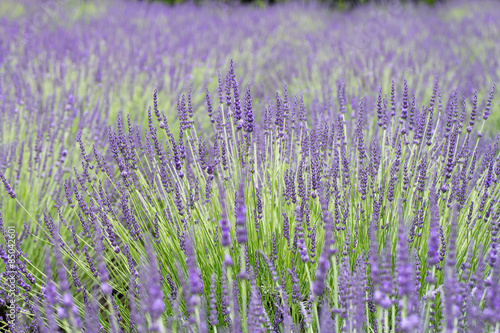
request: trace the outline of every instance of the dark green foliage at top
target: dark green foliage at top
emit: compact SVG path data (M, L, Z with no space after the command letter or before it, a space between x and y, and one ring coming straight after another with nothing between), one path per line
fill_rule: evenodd
M386 0L316 0L322 3L327 4L333 8L340 9L349 9L354 7L372 2L379 3L390 2ZM239 2L246 4L255 4L260 6L271 5L278 3L291 2L288 0L240 0ZM402 3L410 2L415 3L422 3L432 5L445 2L445 0L401 0ZM185 0L157 0L171 5L186 2ZM226 3L238 3L238 0L219 0L219 2ZM207 1L201 0L194 0L195 3L199 4Z

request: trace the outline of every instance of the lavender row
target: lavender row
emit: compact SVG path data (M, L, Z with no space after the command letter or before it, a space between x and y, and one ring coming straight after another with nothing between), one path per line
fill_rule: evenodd
M59 285L55 288L49 263L43 275L26 267L24 255L18 258L20 289L28 306L33 303L31 326L57 325L97 332L95 317L106 331L153 331L188 330L273 331L388 330L406 331L425 330L495 330L500 321L494 309L498 306L498 177L500 173L497 136L494 141L477 134L489 116L495 90L493 85L481 111L475 96L469 104L453 90L443 102L439 81L435 81L431 98L420 105L410 99L412 87L404 80L401 98L396 95L396 82L386 96L380 89L378 103L370 104L360 99L353 118L348 116L343 85L338 87L338 108L332 117L325 112L317 123L307 124L307 109L299 95L290 95L286 86L263 110L263 121L255 122L250 85L246 87L242 101L232 63L215 94L207 90L205 110L193 110L190 94L178 98L179 135L173 135L156 92L148 116L148 127L142 129L119 117L115 128L108 128L108 149L89 153L83 144L79 145L84 168L75 168L72 177L57 185L55 207L44 211L44 222L32 236L54 248ZM195 121L197 112L209 112L213 121L210 135ZM109 304L104 313L98 313L92 301ZM377 121L376 130L367 132L368 121ZM5 179L5 187L15 201L15 193ZM44 283L40 294L35 280ZM70 269L74 286L67 280ZM376 111L377 119L366 116Z

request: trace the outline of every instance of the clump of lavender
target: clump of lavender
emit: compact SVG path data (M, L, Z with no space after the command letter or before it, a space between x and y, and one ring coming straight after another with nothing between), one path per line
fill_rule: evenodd
M458 282L455 270L466 249L455 245L456 238L473 247L478 243L473 235L480 234L490 240L490 278L481 282L487 304L492 304L484 310L489 330L500 322L485 310L496 304L494 288L499 288L496 257L499 212L494 208L499 184L496 182L498 158L498 135L483 152L478 147L484 138L471 139L463 129L466 107L460 117L456 111L456 91L451 93L448 113L437 114L449 122L442 131L425 127L436 126L427 106L414 112L408 98L411 87L406 80L403 85L403 107L400 117L384 118L386 127L369 135L364 125L369 100L361 98L356 116L350 118L340 110L332 119L332 127L320 123L310 127L305 121L300 127L290 127L287 91L272 104L262 127L253 125L253 114L248 88L243 107L239 106L238 88L231 65L227 76L232 89L228 91L220 112L225 113L224 108L235 107L224 116L226 124L211 137L196 133L187 120L178 143L161 117L163 131L157 132L152 121L148 124L150 136L138 139L143 146L155 146L153 154L130 146L130 140L121 139L125 130L119 127L110 147L118 164L109 164L96 189L95 183L76 175L78 182L63 182L68 209L77 209L76 223L67 225L67 231L57 228L50 212L45 212L45 235L56 249L56 260L62 268L62 254L76 261L72 273L76 294L100 284L101 297L109 302L108 313L99 317L112 331L122 326L138 331L148 328L151 331L187 325L205 331L211 326L256 331L293 325L307 331L325 330L324 322L334 322L335 330L362 328L413 331L420 327L468 327L468 317L462 313L460 322L455 321L461 308L475 284ZM60 315L74 328L89 320L80 318L72 301L66 275L59 269L63 299ZM124 177L121 164L131 160L130 150L135 150L138 170ZM115 295L127 295L132 304L129 317ZM392 113L398 111L395 80L391 86ZM445 304L435 303L440 290L445 290ZM58 216L64 216L65 206L58 200ZM433 133L430 146L423 138L426 132ZM224 147L227 166L224 166L219 155ZM449 295L457 287L464 299ZM203 147L213 139L212 154ZM185 156L175 155L181 145L185 148ZM451 230L447 217L455 211ZM471 217L488 223L469 223ZM355 134L351 141L346 134L353 129ZM79 206L71 207L73 195ZM365 142L372 141L369 154ZM351 148L357 153L348 157ZM267 285L265 300L262 288ZM437 82L433 88L434 95L438 89ZM186 313L180 309L184 301ZM414 125L406 127L411 118ZM345 99L342 88L340 101Z

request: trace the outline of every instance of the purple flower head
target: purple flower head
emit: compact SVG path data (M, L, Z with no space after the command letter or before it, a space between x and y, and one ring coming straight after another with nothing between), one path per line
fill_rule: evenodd
M363 120L364 98L362 98L359 103L358 118L356 131L356 135L358 144L358 155L360 162L361 163L362 163L364 158L366 158L366 151L364 145L363 124Z
M239 244L243 244L247 242L246 217L246 211L245 198L244 185L245 175L242 175L239 184L238 190L236 194L235 205L236 205L235 210L236 220L235 224L236 232L236 239Z
M218 94L219 104L223 104L223 90L224 90L223 86L222 77L219 69L218 71Z
M161 272L159 272L156 258L149 238L146 238L145 245L146 253L148 258L142 262L148 262L142 266L142 272L141 274L144 280L144 285L147 296L147 302L143 305L147 305L143 309L151 315L154 327L158 318L164 313L165 307L163 300L162 284L161 280L163 276L160 277Z
M261 251L259 251L267 266L271 275L273 282L277 282L278 280L278 278L275 267L272 261Z
M103 237L100 226L97 226L96 230L95 241L96 246L95 248L97 260L98 268L98 275L100 280L102 293L107 296L111 295L112 290L108 283L109 278L109 274L107 270L105 261L104 260L104 251L105 249L103 241Z
M155 213L154 222L153 220L154 230L154 234L155 242L158 243L160 242L159 222L158 215L159 214Z
M227 109L229 112L231 105L232 100L231 91L233 82L232 81L231 74L229 71L226 76L225 82L226 86L225 90L226 96L226 103Z
M62 296L62 308L58 308L58 313L63 313L67 316L68 312L72 314L71 319L71 323L76 329L81 328L80 318L78 314L78 309L73 300L71 293L69 284L66 273L66 269L63 264L61 251L60 250L59 241L55 241L54 257L56 262L60 288Z
M212 124L215 123L215 119L213 117L213 112L212 105L210 97L210 94L208 88L206 88L206 101L208 112L208 116L209 116L212 123Z
M343 114L346 113L346 105L345 90L345 86L343 82L338 88L338 95L337 93L338 98L339 108L339 112Z
M172 300L176 300L178 292L177 286L175 284L172 278L169 274L167 274L166 279L171 291L170 292L170 296Z
M245 131L249 133L253 132L254 128L254 113L252 105L251 90L251 88L250 83L246 89L244 105L245 111Z
M400 221L398 229L398 240L397 247L396 262L398 273L397 277L399 288L399 292L400 296L409 296L413 291L413 270L412 266L409 262L407 242L407 232L405 228L403 218L400 218Z
M57 294L57 289L55 285L52 280L52 269L50 261L50 253L47 249L46 251L45 262L45 273L47 281L45 286L43 287L42 288L42 292L48 302L49 306L56 306L59 302L59 298Z
M236 129L239 130L243 127L244 119L243 121L242 115L240 101L239 90L239 86L237 81L233 79L232 86L233 84L234 100L234 114L236 125Z
M289 223L289 219L285 211L282 213L283 217L283 235L287 241L289 248L290 246L290 232Z
M217 325L218 323L217 299L216 292L216 278L215 274L212 274L211 282L210 297L209 306L210 310L209 321L211 325Z
M201 276L200 270L197 266L195 248L194 240L192 236L188 234L186 242L186 262L188 273L190 290L192 294L203 294L203 284L200 276Z
M78 292L82 290L82 284L77 274L76 268L76 264L74 261L73 264L71 273L73 280L73 285L76 289L77 293Z
M230 224L227 218L226 209L224 199L225 198L221 197L221 216L219 224L220 225L221 235L221 244L223 247L227 247L231 245Z
M58 331L57 323L54 317L53 308L59 305L59 298L57 293L57 289L52 279L52 269L50 263L50 256L49 251L46 251L45 264L45 272L47 283L41 288L41 292L44 297L44 303L45 313L49 327L49 331L54 332Z
M322 296L325 290L325 282L326 276L330 267L330 257L336 253L336 249L333 248L334 243L334 239L333 234L331 228L325 228L325 240L323 250L318 260L318 266L316 272L316 277L313 288L314 294L317 296ZM325 212L328 214L330 212Z
M391 82L391 96L390 100L391 104L391 117L394 117L396 114L396 103L395 98L396 100L395 87L395 83L393 79Z
M385 116L384 111L382 105L382 87L379 87L377 102L377 110L378 126L380 127L384 126L385 122Z
M95 268L94 262L89 254L87 245L84 245L84 253L87 261L89 265L89 268L91 272L94 277L98 277L98 272Z
M472 99L471 100L472 108L470 118L469 125L467 128L467 132L469 133L471 132L475 122L476 117L477 107L478 100L477 91L474 91L474 95Z
M158 122L160 122L162 118L161 117L160 112L158 108L157 93L157 89L155 89L153 95L153 110L155 115L156 115Z
M316 278L314 284L313 290L316 296L320 296L324 293L325 289L325 279L330 266L328 256L322 253L322 254L318 260L318 267L316 273Z
M490 114L491 105L493 98L495 90L495 83L493 83L493 85L491 89L486 103L485 110L483 115L483 119L486 120L487 120Z
M233 260L230 254L226 254L224 257L224 261L223 262L224 266L229 267L233 266L234 264Z
M407 81L408 80L404 79L404 85L403 96L402 109L400 122L401 124L405 121L406 121L408 114L408 109L409 105L408 100L408 88Z
M7 192L12 199L14 199L16 198L16 194L15 193L11 187L9 183L2 172L0 170L0 177L2 181Z
M5 231L4 227L3 218L2 212L0 210L0 232L5 235Z
M431 186L430 199L430 212L429 237L429 242L427 254L427 263L430 267L435 266L439 264L439 233L439 207L437 204L437 195L436 191L433 186Z
M187 97L187 112L190 118L193 118L194 116L194 112L192 102L192 88L189 88L188 94Z

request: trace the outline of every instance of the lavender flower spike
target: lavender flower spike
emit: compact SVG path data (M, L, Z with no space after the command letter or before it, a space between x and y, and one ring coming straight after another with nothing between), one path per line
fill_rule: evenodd
M243 244L247 242L246 218L245 196L244 189L244 180L246 176L242 175L239 185L235 202L236 224L235 222L236 230L236 236L238 244Z
M6 178L5 178L3 173L0 170L0 177L3 183L6 190L11 198L14 199L16 198L16 196L15 192L14 192Z

